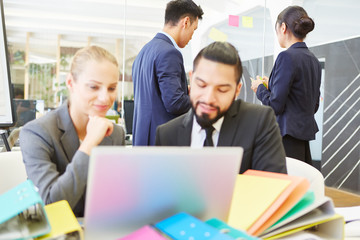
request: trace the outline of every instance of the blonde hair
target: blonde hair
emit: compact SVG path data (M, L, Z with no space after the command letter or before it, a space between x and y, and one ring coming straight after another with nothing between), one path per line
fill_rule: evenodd
M82 72L86 63L92 60L94 60L98 62L105 60L107 60L112 63L117 67L118 67L118 63L115 57L109 52L105 49L101 47L93 45L94 46L91 46L85 47L77 51L73 58L71 65L70 72L75 80L76 80L78 75Z

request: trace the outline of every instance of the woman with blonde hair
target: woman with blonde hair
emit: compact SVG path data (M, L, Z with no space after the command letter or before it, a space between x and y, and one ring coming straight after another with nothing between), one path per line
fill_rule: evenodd
M28 177L39 188L39 192L45 204L47 204L61 200L67 200L78 218L84 215L84 205L90 152L97 145L124 145L124 130L105 118L107 112L111 107L116 97L119 75L118 64L114 56L104 49L97 46L89 46L78 51L75 55L72 62L70 72L67 77L66 84L69 91L69 100L55 110L38 119L30 122L23 127L20 134L20 146Z

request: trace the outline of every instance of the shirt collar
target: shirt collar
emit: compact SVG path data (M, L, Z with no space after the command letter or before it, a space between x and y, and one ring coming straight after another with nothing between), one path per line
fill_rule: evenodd
M221 127L224 120L224 116L222 117L215 122L212 126L214 127L217 132L220 132ZM196 120L196 118L194 114L193 127L193 131L197 131L195 132L200 133L202 129L202 128L198 123Z
M170 35L163 31L160 31L161 34L163 34L169 38L173 44L176 49L181 52L181 49L180 48L175 41Z

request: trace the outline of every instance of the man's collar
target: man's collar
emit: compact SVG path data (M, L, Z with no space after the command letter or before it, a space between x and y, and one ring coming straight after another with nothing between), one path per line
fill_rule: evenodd
M172 37L167 33L163 31L158 32L162 34L163 34L169 38L173 44L175 48L181 52L181 50L179 46L177 44L173 38L174 37Z
M212 125L218 133L219 132L220 132L221 127L224 120L224 116L223 116L219 119L213 124ZM199 134L202 129L202 128L198 123L196 120L196 117L194 113L193 120L193 131L195 131Z

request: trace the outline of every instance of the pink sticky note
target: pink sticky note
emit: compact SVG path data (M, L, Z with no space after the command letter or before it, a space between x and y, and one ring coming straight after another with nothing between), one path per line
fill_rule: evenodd
M233 26L238 27L239 25L239 16L235 15L229 15L229 26Z
M166 238L162 236L162 235L152 228L149 226L147 225L143 227L130 234L125 237L118 239L119 240L145 240L143 239L150 240L167 240Z

